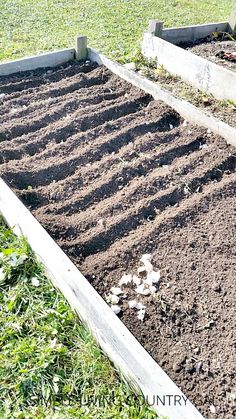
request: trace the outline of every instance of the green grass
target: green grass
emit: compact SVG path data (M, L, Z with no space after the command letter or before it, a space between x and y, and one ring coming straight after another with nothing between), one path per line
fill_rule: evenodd
M235 3L235 0L168 0L108 0L13 0L0 0L0 60L10 59L57 48L72 46L75 35L84 34L88 36L90 46L96 48L112 57L123 60L128 58L133 49L137 49L143 32L146 28L150 18L162 19L166 27L187 24L227 20Z
M0 221L0 404L0 419L53 418L65 418L118 419L123 418L130 419L143 418L151 419L157 417L143 403L137 400L128 386L124 384L107 359L96 344L90 334L78 321L61 294L55 290L45 276L42 267L36 262L33 254L24 238L18 238Z

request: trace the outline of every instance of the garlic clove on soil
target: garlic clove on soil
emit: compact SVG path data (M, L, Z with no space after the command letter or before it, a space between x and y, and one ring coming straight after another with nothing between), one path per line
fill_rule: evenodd
M149 289L151 294L153 294L157 292L157 288L154 286L150 286Z
M117 305L111 305L111 307L112 311L116 314L119 314L121 310L121 308Z
M150 285L152 285L154 283L158 283L160 279L160 271L153 271L155 270L152 271L147 274L147 279L145 280L150 282L146 282Z
M138 310L144 309L147 307L141 303L136 301L137 300L130 300L128 303L128 304L130 308L134 308Z
M145 309L141 309L140 311L139 309L137 316L139 320L143 321L145 316Z
M136 308L138 303L136 300L130 300L128 303L129 308Z
M216 409L214 405L210 405L210 410L212 414L216 414Z
M144 284L151 286L153 285L153 282L151 278L146 278L148 279L144 280Z
M142 255L141 259L139 260L145 264L146 261L150 262L152 258L152 255L150 254L146 254Z
M132 282L132 275L128 274L124 274L119 281L119 286L126 285L131 282Z
M145 254L141 257L140 262L142 262L146 271L147 272L151 272L153 269L153 265L151 263L152 255L150 254ZM141 268L143 268L142 266Z
M142 294L143 290L144 291L145 286L143 283L141 284L140 285L136 287L135 291L137 292L135 293Z
M145 309L146 309L146 306L141 303L137 303L136 307L138 310Z
M123 294L123 292L120 287L111 287L111 293L118 296L118 295Z
M147 273L149 273L153 271L153 266L150 262L146 261L144 265Z
M117 295L111 294L110 294L107 299L108 302L112 304L118 304L120 299L119 298Z
M145 284L142 284L138 286L135 290L137 294L145 295L149 295L150 293L150 292L149 288L145 288Z
M140 279L137 275L133 275L132 280L135 285L138 286L141 284L141 277Z

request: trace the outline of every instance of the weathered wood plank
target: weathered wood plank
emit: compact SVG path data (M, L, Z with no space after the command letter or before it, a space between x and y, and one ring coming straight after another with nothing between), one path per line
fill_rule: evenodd
M235 7L232 11L232 12L229 19L229 28L231 32L235 35L236 33L236 9Z
M184 26L180 27L170 28L163 29L162 33L160 37L165 40L174 44L177 44L181 42L193 42L199 39L204 38L212 34L212 32L227 32L229 26L228 22L216 22L218 23L213 23L198 25Z
M38 68L50 67L54 67L62 64L74 59L75 55L75 49L71 48L46 53L29 57L3 63L0 64L0 76L4 76L12 74L17 72L24 71L34 70Z
M81 61L85 61L87 58L88 51L87 48L87 37L85 36L80 36L76 37L76 45L75 52L76 50L75 56L76 60Z

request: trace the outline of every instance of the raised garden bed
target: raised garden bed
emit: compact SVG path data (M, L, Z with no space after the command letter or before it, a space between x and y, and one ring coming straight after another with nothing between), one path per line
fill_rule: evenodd
M1 158L0 173L13 189L101 295L106 298L112 286L116 287L123 274L136 274L141 254L152 253L153 266L160 270L161 276L157 291L153 295L138 297L146 307L144 321L140 320L127 303L137 295L128 284L125 290L127 297L121 300L121 318L141 343L194 403L199 410L208 417L216 411L219 418L233 417L235 407L231 401L234 394L235 376L233 345L235 287L232 280L236 262L234 255L235 241L234 226L236 167L235 149L206 129L188 125L174 110L120 79L105 68L89 62L80 65L72 63L59 68L10 76L1 80L2 105L0 142Z
M181 99L187 101L196 107L209 117L222 122L233 129L236 128L236 103L226 101L218 100L212 95L205 93L185 82L179 77L174 76L161 67L160 69L156 64L143 60L143 57L138 57L136 62L131 65L135 64L135 73L143 75L154 82L168 92L177 99ZM222 130L221 134L227 139L223 130ZM215 133L214 124L211 126ZM232 136L236 138L236 130L235 131L235 135Z
M236 71L236 41L228 39L228 40L224 40L225 37L227 39L227 35L224 34L221 38L220 33L218 37L223 39L221 40L217 40L218 36L215 38L211 36L207 38L199 40L193 42L183 43L179 45L187 50L208 60L216 64L224 67L232 71Z
M187 49L180 48L178 45L192 45L201 43L203 39L212 39L212 37L226 38L227 34L232 40L236 30L236 10L231 15L229 22L212 23L207 25L197 25L186 27L163 29L163 22L160 21L150 20L148 30L144 33L142 45L142 52L145 58L156 60L158 66L162 66L170 73L177 76L194 87L202 91L213 95L216 99L230 101L236 103L236 74L231 64L219 65L218 60L207 59L211 54L211 50L206 49L205 45L197 48ZM194 54L197 50L200 54Z

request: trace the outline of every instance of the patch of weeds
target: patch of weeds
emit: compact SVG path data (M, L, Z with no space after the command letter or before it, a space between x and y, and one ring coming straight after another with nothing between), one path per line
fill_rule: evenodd
M135 66L135 70L141 74L142 75L151 79L155 81L160 81L168 83L170 81L176 81L180 79L178 76L175 76L167 71L164 67L163 65L158 64L158 59L149 59L143 56L143 55L140 49L137 49L134 54L128 56L128 62L133 63ZM126 60L125 63L127 62Z
M194 102L195 105L202 105L203 107L207 107L212 105L217 101L212 94L209 94L198 89L196 89L191 86L186 84L187 83L182 82L181 88L179 89L179 93L182 98L190 101Z
M235 112L236 110L236 102L232 100L228 100L226 101L222 101L222 106L228 106L234 110Z
M223 42L222 41L228 40L236 42L236 38L231 34L227 32L212 32L211 36L211 40Z
M195 88L185 82L179 77L168 72L163 65L158 64L157 60L149 60L143 57L141 51L138 51L132 58L137 72L155 82L156 82L169 91L175 96L188 101L194 105L202 108L217 116L220 119L232 125L236 126L235 112L236 108L236 103L231 100L218 100L211 94Z
M0 292L0 415L2 419L54 418L99 418L104 419L117 418L144 418L153 419L157 416L144 403L140 403L140 399L135 397L130 387L124 383L94 341L91 335L76 319L74 314L61 294L54 289L44 274L42 266L37 262L26 240L15 236L0 219L0 272L1 277Z

